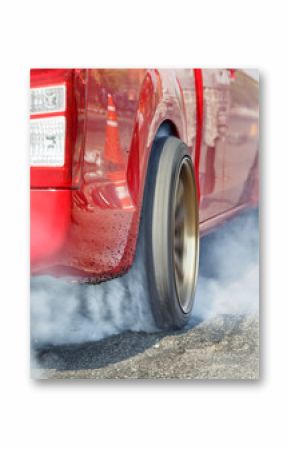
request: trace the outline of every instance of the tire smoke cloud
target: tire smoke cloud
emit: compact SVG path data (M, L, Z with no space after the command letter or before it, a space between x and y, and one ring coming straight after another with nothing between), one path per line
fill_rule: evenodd
M148 332L157 331L153 319L142 282L142 276L134 266L125 276L97 285L75 285L48 276L34 277L31 280L31 338L32 346L39 346L49 344L55 345L99 340L127 330ZM220 314L258 314L259 300L259 236L258 211L250 211L228 223L214 233L201 240L200 273L192 319L188 325L194 325L197 321L210 319Z
M215 232L201 239L200 260L200 271L193 312L193 318L210 319L220 314L258 315L259 309L259 214L257 208L235 218L220 228Z

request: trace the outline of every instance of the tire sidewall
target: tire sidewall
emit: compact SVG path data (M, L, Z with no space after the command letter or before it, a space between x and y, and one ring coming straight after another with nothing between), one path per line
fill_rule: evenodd
M148 176L144 201L145 216L143 217L145 236L146 271L151 304L157 323L162 328L179 328L185 325L191 313L193 304L194 292L190 306L186 314L182 309L179 302L175 281L173 254L173 218L174 210L173 206L176 186L179 174L179 168L183 159L189 155L187 146L181 141L174 137L158 139L149 163Z

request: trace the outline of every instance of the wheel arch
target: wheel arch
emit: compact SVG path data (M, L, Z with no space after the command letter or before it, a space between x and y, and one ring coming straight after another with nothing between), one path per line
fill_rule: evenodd
M168 119L165 119L160 125L158 129L154 139L153 144L153 146L156 140L157 139L163 137L170 137L170 136L179 138L179 133L176 126L172 120Z
M137 201L137 205L136 209L135 216L132 223L132 234L135 236L134 241L133 257L128 269L133 265L135 258L136 253L136 249L140 228L140 224L144 198L145 189L148 176L149 162L153 154L159 140L164 138L175 137L183 141L181 137L177 127L173 120L169 119L165 119L159 126L157 130L153 139L151 147L146 159L146 167L144 167L143 180L142 184L139 184L139 189ZM194 170L194 175L196 178L196 174Z

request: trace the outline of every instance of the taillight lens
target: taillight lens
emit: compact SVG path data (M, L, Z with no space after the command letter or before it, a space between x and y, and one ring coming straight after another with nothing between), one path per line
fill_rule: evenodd
M65 162L65 136L66 120L64 116L57 117L43 118L31 120L30 125L30 166L49 167L63 167Z
M61 85L59 86L55 86L36 88L30 88L30 115L43 114L57 112L65 112L66 106L66 85Z
M30 105L30 149L31 183L31 188L59 188L72 187L72 153L75 140L76 124L76 112L73 85L73 78L74 74L72 69L32 69L31 74Z

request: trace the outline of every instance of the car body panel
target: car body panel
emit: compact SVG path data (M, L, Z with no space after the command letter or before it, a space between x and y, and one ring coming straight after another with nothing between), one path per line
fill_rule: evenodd
M148 163L154 140L159 133L168 132L166 124L170 124L170 131L186 143L195 165L195 170L200 196L200 220L202 232L208 232L219 221L237 208L249 206L258 198L253 193L257 171L255 164L258 143L257 124L257 100L246 109L241 96L238 104L232 104L236 79L240 90L247 85L249 77L239 72L231 80L231 72L226 69L217 71L184 69L95 69L75 70L77 99L77 136L74 142L74 185L72 189L31 188L31 274L53 274L59 276L67 275L80 280L101 281L121 274L127 271L133 263L137 240ZM114 119L110 121L108 102L108 94L112 96L116 112ZM259 87L249 84L248 88L253 91ZM242 136L236 135L241 124ZM107 123L116 122L113 129Z

